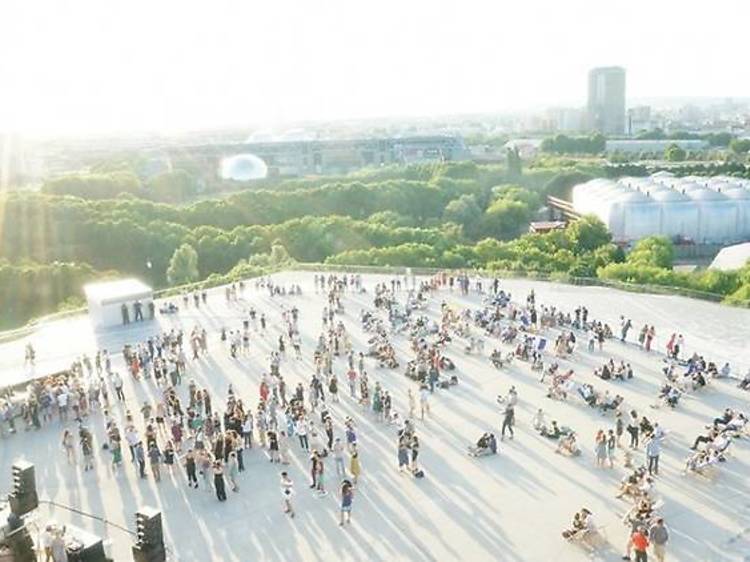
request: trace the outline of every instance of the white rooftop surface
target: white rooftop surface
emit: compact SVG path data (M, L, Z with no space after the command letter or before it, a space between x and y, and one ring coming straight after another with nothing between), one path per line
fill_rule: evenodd
M719 251L719 252L708 268L725 271L729 271L739 269L750 261L750 242L747 242L726 247Z
M81 509L133 529L136 509L143 504L161 508L168 546L178 561L315 560L472 560L544 561L619 560L629 532L620 519L631 503L613 498L625 472L620 452L614 469L595 469L592 450L595 430L613 428L613 422L579 400L551 401L527 363L518 362L500 372L487 359L462 353L465 342L454 340L446 352L456 363L460 384L433 395L429 419L416 422L426 479L418 480L397 471L395 427L379 423L347 396L346 385L341 381L341 403L330 407L339 436L346 415L356 418L363 475L355 494L352 526L339 528L337 495L318 498L307 489L310 463L294 441L289 470L296 486L295 520L282 514L278 466L269 465L266 455L257 449L245 453L246 471L239 476L240 491L221 504L211 492L189 489L181 469L158 483L139 480L124 450L124 470L115 477L108 472L109 454L100 450L105 437L101 415L95 414L87 425L94 431L97 466L91 473L67 466L60 446L61 428L56 424L0 440L0 491L10 487L12 461L22 457L35 463L40 497ZM624 396L627 408L633 407L670 431L662 456L657 492L664 500L663 514L672 532L667 559L683 562L750 561L750 439L739 440L713 480L681 473L689 444L727 406L750 412L750 394L737 389L734 381L713 381L707 389L683 398L676 410L650 408L661 382L661 356L615 340L606 342L603 352L588 353L581 345L570 361L561 360L561 368L574 367L577 379ZM182 309L179 314L94 335L85 315L46 325L27 338L0 345L0 384L33 375L23 365L24 345L31 341L37 350L37 373L63 368L77 356L103 346L113 353L115 369L123 373L128 407L136 413L144 399L154 399L157 390L152 381L134 381L125 373L119 351L124 343L140 341L160 328L204 326L209 334L209 356L188 365L188 375L213 394L214 409L221 409L229 382L246 404L257 404L260 377L278 337L282 307L298 306L304 359L297 362L289 356L280 367L290 389L309 378L325 300L313 290L312 273L288 272L274 276L277 284L301 283L303 296L272 298L249 282L242 304L226 304L222 288L210 292L208 307ZM718 363L727 360L743 372L750 366L750 311L676 297L625 293L613 290L520 280L503 280L500 285L521 301L533 287L539 304L554 304L566 311L587 304L591 318L610 321L614 328L621 313L633 319L632 341L644 321L656 326L655 348L661 353L671 331L683 333L687 352L699 351ZM495 395L506 392L512 383L520 391L515 440L501 442L498 456L479 459L468 457L465 449L484 431L492 429L499 438L501 418ZM252 340L252 357L233 360L218 338L220 327L237 328L249 302L268 315L269 335ZM530 429L532 415L539 406L552 418L577 430L584 454L576 459L554 454L555 445ZM366 361L371 383L378 381L393 394L395 410L406 411L406 389L418 387L402 373L411 354L404 335L393 338L401 367L391 372ZM585 505L592 511L609 544L592 554L560 538L575 512ZM356 351L364 350L368 336L360 329L359 309L372 307L372 286L390 276L364 276L367 295L345 295L345 321ZM114 560L131 560L129 535L57 508L50 513L56 521L75 524L109 537ZM592 375L593 369L611 357L632 362L636 378L627 382L601 381ZM429 304L428 315L437 320L442 299L457 307L479 307L480 297L473 293L466 297L445 290ZM333 461L326 461L328 489L335 490ZM338 359L333 368L343 382L345 359ZM114 412L122 427L125 410L115 407ZM51 508L40 508L42 523ZM495 344L487 342L486 355Z
M84 290L88 299L100 302L103 301L117 301L124 299L140 297L151 292L153 289L138 279L130 278L120 280L99 282L85 285Z

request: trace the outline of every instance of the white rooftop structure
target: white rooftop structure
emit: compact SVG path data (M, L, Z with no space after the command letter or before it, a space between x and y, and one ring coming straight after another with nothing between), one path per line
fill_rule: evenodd
M127 322L135 321L139 310L142 315L146 315L149 305L153 300L153 289L136 278L125 279L88 284L84 287L91 323L96 328L105 328L120 325L124 323L125 310L127 310Z
M709 267L711 269L726 271L738 270L750 262L750 242L725 247L721 250L714 259Z
M580 214L594 214L607 224L616 242L631 242L650 235L660 235L687 239L700 243L724 244L750 240L750 188L747 181L726 176L710 177L693 176L678 178L666 172L660 172L646 178L625 177L615 180L600 178L574 186L572 193L573 206Z

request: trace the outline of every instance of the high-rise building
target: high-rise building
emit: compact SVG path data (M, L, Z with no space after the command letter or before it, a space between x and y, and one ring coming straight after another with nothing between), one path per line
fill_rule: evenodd
M591 128L607 135L624 135L626 122L625 103L625 69L621 67L600 67L589 70L588 83L588 103L587 107L589 124Z

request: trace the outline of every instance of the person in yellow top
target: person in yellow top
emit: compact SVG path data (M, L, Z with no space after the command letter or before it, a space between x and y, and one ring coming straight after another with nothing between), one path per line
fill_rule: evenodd
M354 449L351 454L350 459L350 473L352 476L352 482L355 486L361 474L361 467L358 455L358 450Z

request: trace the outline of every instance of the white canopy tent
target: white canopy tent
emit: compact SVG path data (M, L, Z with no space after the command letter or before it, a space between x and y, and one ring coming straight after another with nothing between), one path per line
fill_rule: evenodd
M135 278L119 280L87 284L84 288L88 305L89 317L95 329L105 328L153 318L153 289Z

